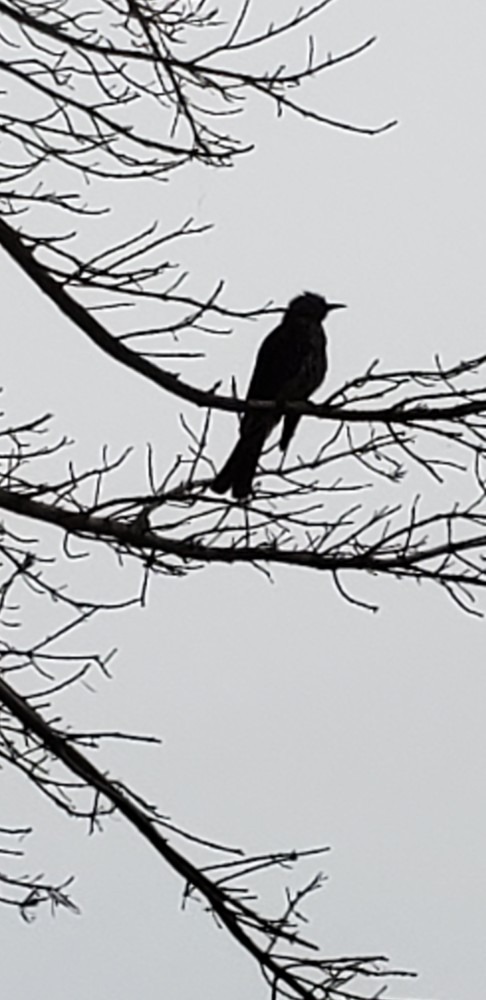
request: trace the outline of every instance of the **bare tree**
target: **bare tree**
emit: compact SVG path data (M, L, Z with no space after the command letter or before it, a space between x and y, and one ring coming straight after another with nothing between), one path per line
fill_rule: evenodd
M146 481L127 495L120 491L118 474L128 455L111 460L108 450L93 467L80 470L63 459L66 442L53 439L44 416L2 429L0 508L29 521L28 538L7 516L0 540L2 561L1 614L6 633L1 641L1 755L59 808L96 826L112 810L122 814L182 879L185 897L197 895L225 929L257 961L275 996L347 998L367 995L385 973L385 958L376 955L328 959L302 932L302 904L319 885L319 875L288 899L279 918L267 918L247 891L254 875L268 869L285 870L316 850L251 856L180 829L130 787L96 768L85 754L111 738L138 740L130 734L74 731L51 713L56 694L96 670L107 671L110 654L60 650L67 636L98 612L145 603L151 578L158 574L184 575L206 563L249 563L269 573L277 563L328 572L345 599L373 608L372 597L357 597L342 580L358 573L434 582L465 610L477 613L474 602L485 586L486 513L483 464L486 427L486 394L481 382L485 357L462 361L446 369L437 358L431 370L383 371L375 361L318 404L246 402L234 392L209 391L165 367L165 360L190 361L194 339L281 310L272 303L231 307L221 281L202 298L190 293L190 279L165 256L179 240L204 236L205 226L186 218L173 231L160 233L156 218L138 232L122 232L114 245L93 245L92 222L110 209L118 226L118 190L151 190L188 164L225 169L251 148L240 136L239 115L253 95L274 105L276 112L294 114L325 126L373 136L394 124L363 126L330 117L306 103L306 83L363 54L375 41L371 37L352 50L320 58L314 35L309 36L301 65L294 69L272 61L275 44L319 24L331 0L309 4L284 21L253 29L253 4L244 0L230 22L206 1L103 0L94 12L70 0L0 1L3 88L0 241L6 253L77 329L116 362L194 407L194 420L185 422L188 450L174 459L160 481L148 454ZM241 414L250 408L301 414L323 428L315 453L277 463L271 447L263 457L251 499L243 505L214 495L210 489L215 470L211 416L217 410ZM44 550L41 523L55 527L63 540L63 559L107 549L141 567L141 588L116 605L103 598L87 601L60 587ZM67 886L3 874L3 900L28 919L42 902L74 907ZM41 635L24 643L8 627L23 620L18 608L46 598L54 603L55 619ZM457 483L458 469L463 473L453 501L440 510L429 500L423 482ZM22 830L4 828L4 855L16 854ZM39 541L30 535L38 523Z

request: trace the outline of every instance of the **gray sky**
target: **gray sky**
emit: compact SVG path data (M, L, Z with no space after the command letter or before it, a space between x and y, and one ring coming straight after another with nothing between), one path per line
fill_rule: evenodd
M180 582L160 579L152 588L149 608L96 625L87 644L118 645L113 681L65 699L66 713L78 725L158 733L165 742L160 750L106 747L97 764L135 784L177 822L204 835L255 851L329 844L333 850L322 862L330 881L310 905L313 935L329 954L384 952L395 966L419 971L419 980L396 984L395 995L446 1000L478 1000L484 988L486 906L485 707L484 621L464 616L435 589L360 578L349 581L354 593L381 605L376 616L344 604L324 575L279 570L273 586L249 568L214 567ZM375 139L344 134L287 117L277 123L268 108L255 104L245 127L259 148L230 172L187 171L159 194L161 223L192 213L218 224L214 234L184 249L184 261L193 265L196 292L226 277L229 302L251 306L271 297L282 303L306 287L349 303L346 314L330 318L330 389L380 356L387 368L427 365L438 352L446 363L484 352L485 175L486 7L477 1L340 0L319 23L319 50L337 52L376 32L380 43L359 60L323 76L308 92L316 107L367 125L398 117L400 128ZM6 996L23 998L48 988L50 1000L92 1000L204 996L265 997L266 991L249 959L242 955L195 905L182 915L178 881L118 819L93 838L6 776L2 822L34 822L38 832L25 866L56 878L75 871L82 916L42 917L29 928L2 911L2 985ZM4 405L12 421L49 410L57 414L56 428L77 438L80 463L94 461L103 442L139 445L132 472L140 483L145 442L154 442L161 468L171 453L180 405L100 355L2 257L1 266L7 294L3 360ZM208 342L209 361L189 370L202 385L235 372L243 385L268 322L238 328L231 339ZM221 459L235 434L234 416L219 414L215 423L213 454ZM133 202L124 204L125 221L150 221L155 206L141 206L132 187ZM280 5L266 2L269 19Z

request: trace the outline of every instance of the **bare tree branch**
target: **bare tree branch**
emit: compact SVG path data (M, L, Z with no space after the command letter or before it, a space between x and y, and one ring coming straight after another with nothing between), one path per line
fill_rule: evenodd
M486 562L484 356L444 368L438 358L431 370L382 371L375 362L318 403L250 402L220 391L221 381L208 390L160 366L160 358L189 362L202 355L191 338L231 334L236 324L280 313L270 300L258 308L235 308L223 303L224 282L216 275L211 292L199 297L188 290L188 274L167 256L176 242L205 235L208 228L190 218L162 233L152 217L135 232L121 232L109 246L100 242L99 216L111 210L116 230L118 190L156 191L182 166L229 167L253 147L238 129L240 115L254 96L307 121L372 136L396 124L355 124L327 113L319 89L318 106L308 104L306 85L371 50L376 38L356 40L335 53L318 54L318 34L303 35L310 25L316 32L332 0L309 2L262 28L258 5L242 0L229 23L212 3L101 0L90 10L74 0L0 0L0 71L2 78L0 189L0 244L29 280L102 352L192 408L181 418L187 444L158 476L153 449L148 450L145 480L121 491L119 477L130 459L130 448L114 458L100 440L101 458L85 469L64 460L68 436L51 441L47 416L0 427L0 508L5 514L0 539L0 757L60 811L97 829L117 810L181 879L185 903L195 894L236 943L256 961L274 997L348 1000L373 994L386 973L382 956L327 958L303 933L303 905L323 880L317 873L297 893L287 890L281 916L265 917L250 880L286 871L322 850L247 854L179 827L135 790L98 769L87 755L111 739L156 740L110 729L76 731L62 723L54 701L64 691L108 675L114 650L102 653L79 644L79 631L98 615L147 603L151 579L158 574L181 576L208 563L249 564L265 572L282 564L326 572L341 596L355 605L376 608L369 600L348 591L349 573L435 583L463 610L480 614ZM275 450L264 453L249 503L236 504L214 496L213 412L243 413L254 408L314 418L307 425L321 435L313 451L275 464ZM0 900L30 919L43 902L75 911L66 880L52 883L42 877L0 873ZM75 588L77 566L113 554L127 593L116 601L92 581L87 597ZM2 857L12 865L21 853L15 838L27 831L0 829ZM444 505L431 504L417 476L438 488L455 484ZM56 532L61 543L56 559L70 570L68 586L59 583L51 547ZM287 66L284 45L289 37L303 40L299 63ZM42 632L26 627L26 608L42 606ZM128 558L138 570L135 583L122 572ZM178 346L167 351L167 336Z
M61 732L45 722L41 715L4 680L0 677L0 700L20 724L32 752L36 745L58 761L83 784L96 792L92 823L107 810L99 806L99 797L103 798L127 820L182 880L186 897L196 892L206 903L213 914L239 946L252 956L275 992L310 1000L315 997L317 990L333 1000L347 995L341 992L342 983L383 978L386 959L382 956L365 956L331 959L321 956L317 947L302 937L298 929L301 920L298 909L308 893L319 887L315 879L294 898L290 900L281 918L265 918L242 900L239 880L265 868L289 867L308 852L290 852L255 858L245 857L229 862L212 864L204 870L175 848L157 827L157 816L124 786L101 772L77 748L71 735ZM37 768L28 763L23 772L38 784L43 783ZM23 905L25 910L34 903L33 887ZM206 871L217 874L212 880Z

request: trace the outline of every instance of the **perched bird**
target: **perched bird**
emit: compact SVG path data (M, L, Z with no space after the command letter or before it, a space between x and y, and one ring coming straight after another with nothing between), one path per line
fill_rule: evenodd
M321 296L308 291L290 301L280 325L266 337L259 350L247 395L248 400L284 402L307 400L323 381L327 369L326 342L322 322L330 311L345 307L340 303L329 303ZM213 480L212 489L218 493L224 493L231 489L234 497L240 500L249 494L258 461L267 436L282 418L278 414L255 410L246 412L241 421L239 440L223 467ZM286 414L283 419L283 428L279 447L285 452L300 420L299 414Z

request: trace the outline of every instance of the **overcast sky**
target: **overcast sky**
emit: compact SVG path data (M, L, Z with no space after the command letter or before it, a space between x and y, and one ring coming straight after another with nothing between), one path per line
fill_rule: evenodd
M249 567L213 567L181 581L161 578L152 588L149 608L97 625L86 645L119 646L112 679L63 703L75 725L157 733L164 741L160 749L105 747L97 765L133 783L175 821L207 836L256 851L330 844L322 865L330 880L312 903L312 935L331 954L388 954L394 966L418 971L419 979L395 985L395 995L443 1000L477 1000L484 994L486 906L485 707L486 701L485 622L464 615L433 587L358 578L349 581L355 593L381 606L376 616L345 604L326 577L301 571L278 570L273 586ZM193 170L160 191L158 204L139 205L135 186L123 220L149 221L157 212L162 223L192 214L217 224L216 232L183 251L194 270L194 291L203 291L224 276L230 302L251 307L271 297L283 303L306 287L349 304L345 314L329 318L330 389L378 356L391 368L427 365L438 352L447 363L485 351L486 6L477 0L339 0L315 28L320 52L339 51L377 33L379 44L360 59L323 76L307 93L317 107L361 124L378 124L396 116L400 127L378 138L357 137L286 117L279 121L255 101L244 127L258 149L227 173ZM29 928L6 910L2 912L2 986L6 996L22 998L49 992L50 1000L93 1000L200 996L241 1000L267 996L254 967L196 905L180 914L180 884L120 820L107 821L104 834L93 836L4 775L2 823L32 822L38 831L25 867L55 879L76 872L75 895L83 916L61 913L53 923L46 912ZM101 355L2 257L0 263L5 288L2 360L3 404L12 421L49 410L56 413L56 429L77 438L80 462L94 462L104 441L119 449L131 442L140 449L132 474L140 476L145 442L152 440L162 467L178 434L179 404ZM237 328L232 339L210 342L208 363L191 369L192 379L206 386L216 376L246 383L256 346L270 326L267 321ZM222 460L235 432L234 416L219 414L212 446L215 457ZM268 18L291 5L261 0Z

